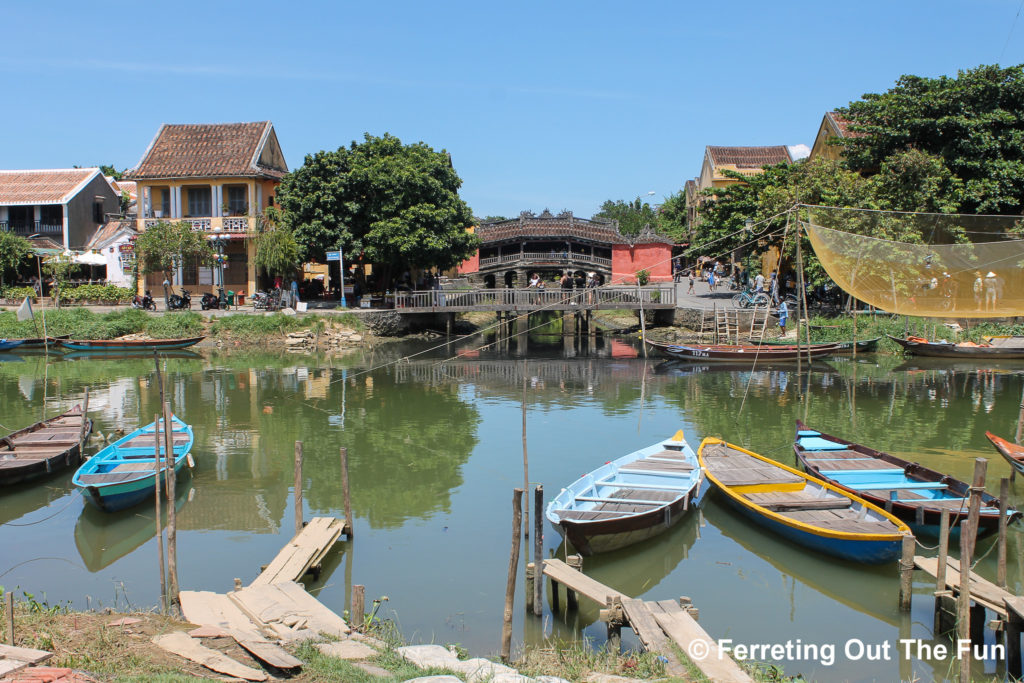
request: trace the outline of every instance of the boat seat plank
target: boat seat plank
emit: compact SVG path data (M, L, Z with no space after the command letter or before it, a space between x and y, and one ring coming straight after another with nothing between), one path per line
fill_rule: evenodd
M625 516L624 511L598 510L555 510L561 520L562 519L577 521L590 521L600 519L608 519Z
M913 489L926 490L943 490L949 488L946 484L935 482L897 482L893 483L868 483L864 484L844 483L845 486L860 491L896 490L900 491Z
M622 488L645 489L668 491L689 491L694 485L676 486L664 484L648 484L633 482L617 482L611 481L606 477L595 482L595 486L599 487Z
M685 473L691 471L695 468L692 464L685 462L651 461L642 459L624 465L619 468L620 471L637 471L641 470L654 472L663 471L673 474Z
M769 510L778 512L794 510L824 510L848 508L853 504L849 498L835 496L815 497L772 498L768 499L761 498L762 494L746 494L746 498Z
M575 500L585 502L614 503L627 503L633 505L643 505L657 507L665 504L661 501L634 499L618 499L609 497L591 496L577 496Z
M859 459L850 458L830 461L806 458L808 464L819 469L823 474L832 474L838 472L848 471L852 472L878 470L880 462L875 458ZM892 468L892 473L897 474L903 474L904 470L900 469Z

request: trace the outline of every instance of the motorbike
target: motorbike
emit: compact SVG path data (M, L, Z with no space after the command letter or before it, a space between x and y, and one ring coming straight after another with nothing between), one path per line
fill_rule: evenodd
M167 310L178 310L191 309L191 298L190 294L187 290L183 289L181 295L173 294L170 295L167 305Z
M146 290L144 296L141 297L137 295L133 297L132 303L132 307L137 309L153 311L158 310L149 290Z
M216 309L220 309L220 297L209 292L203 293L200 303L202 310Z
M263 309L269 311L280 310L283 306L280 289L274 289L269 292L257 291L252 298L253 310Z

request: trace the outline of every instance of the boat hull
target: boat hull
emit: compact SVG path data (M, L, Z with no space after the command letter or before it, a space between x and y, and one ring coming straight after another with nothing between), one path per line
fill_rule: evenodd
M155 475L120 484L107 485L102 487L94 486L83 487L83 493L86 500L99 510L106 512L115 512L127 509L153 497L155 493ZM186 458L181 458L175 464L175 476L179 475L184 467ZM166 468L160 470L162 476Z
M79 464L82 459L81 443L75 443L62 450L38 458L34 457L30 462L18 463L16 459L4 460L2 451L0 451L0 487L19 484L42 478ZM20 435L29 434L46 428L46 424L68 417L81 417L81 411L77 406L74 410L10 434L4 439L17 439ZM93 422L86 417L84 436L91 433Z
M14 340L0 339L0 351L5 351L16 348L24 344L24 340Z
M979 346L973 346L965 347L950 343L919 342L887 335L891 339L901 346L905 352L919 356L962 359L1002 359L1013 360L1024 359L1024 348L991 346L987 347Z
M583 524L567 520L563 520L558 523L558 529L566 539L584 556L614 551L652 538L668 530L681 520L691 505L696 494L696 490L691 490L682 498L671 505L639 515L621 518L600 524Z
M876 351L881 338L881 336L873 339L859 340L855 342L851 340L836 342L832 342L812 343L812 348L819 346L835 346L834 354L852 354L855 343L858 353L867 353ZM767 340L763 340L760 344L771 346L789 345L789 341Z
M986 436L1000 454L1015 471L1024 474L1024 447L1001 438L990 432L986 431Z
M84 351L99 351L122 352L136 350L167 350L187 348L200 342L206 336L200 336L196 338L156 340L61 340L60 345L71 350Z
M796 362L800 359L819 358L836 352L836 344L810 348L806 347L765 345L761 346L751 345L732 346L728 345L677 345L663 344L647 341L648 345L668 357L677 360L703 362L736 362L740 361L766 363L783 361Z

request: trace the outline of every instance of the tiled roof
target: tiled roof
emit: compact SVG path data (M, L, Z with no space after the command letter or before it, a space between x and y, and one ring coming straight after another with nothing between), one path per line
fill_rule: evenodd
M78 169L16 170L0 170L0 205L61 204L73 197L77 189L85 184L100 172L97 168Z
M857 132L849 130L850 120L843 117L835 111L826 112L826 117L830 122L835 133L840 137L846 138L855 137L863 137L865 134L861 132Z
M782 144L778 146L735 147L707 146L707 152L715 166L732 165L738 168L749 168L754 169L769 165L792 161L788 148Z
M120 181L108 176L107 179L115 191L119 194L122 192L127 192L132 201L136 201L137 191L137 182L123 179Z
M129 171L125 177L132 179L151 179L225 176L282 178L288 169L266 166L258 163L269 136L273 135L271 121L262 122L219 124L164 124L150 145L137 167Z
M617 221L591 220L575 217L568 211L555 216L546 210L538 216L530 212L523 212L519 218L480 224L474 232L484 244L529 239L573 239L605 244L614 244L673 243L672 239L647 230L636 236L627 236L619 232Z
M84 248L85 250L102 249L116 239L122 232L131 235L136 234L136 221L132 220L112 220L101 227L91 238Z

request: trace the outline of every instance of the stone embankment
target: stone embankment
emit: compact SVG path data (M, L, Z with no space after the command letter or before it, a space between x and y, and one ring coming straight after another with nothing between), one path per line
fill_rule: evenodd
M362 345L365 336L354 330L345 328L328 328L319 332L309 329L287 333L286 338L286 347L289 352L307 352L315 350L330 351L337 351L350 349Z

